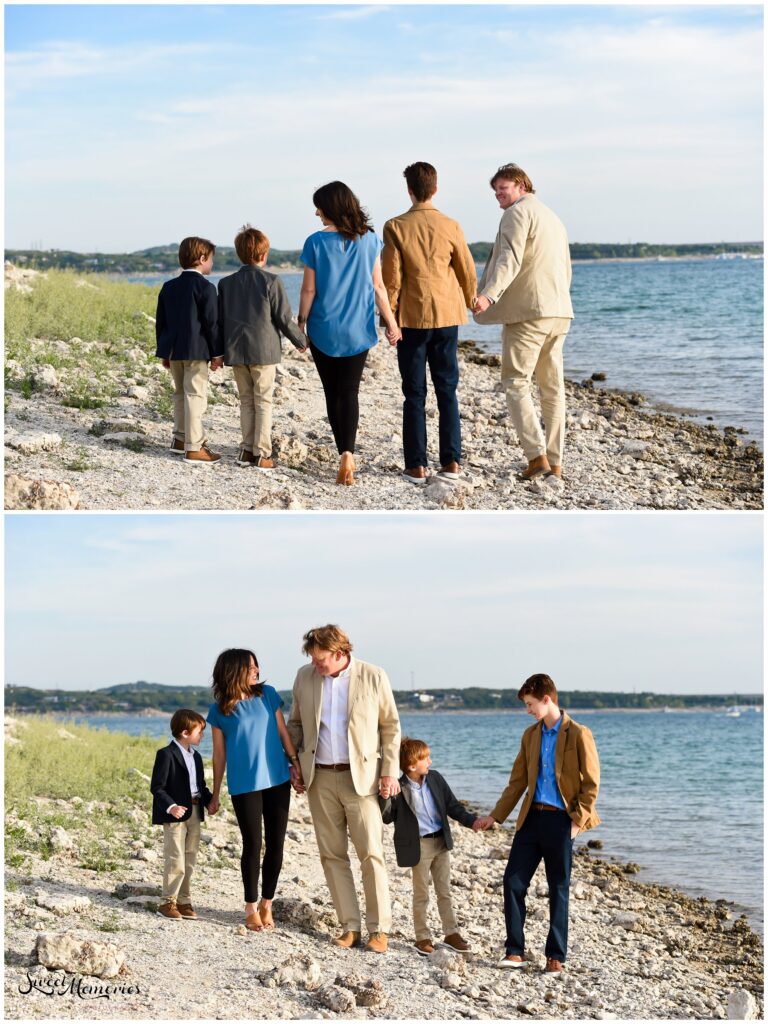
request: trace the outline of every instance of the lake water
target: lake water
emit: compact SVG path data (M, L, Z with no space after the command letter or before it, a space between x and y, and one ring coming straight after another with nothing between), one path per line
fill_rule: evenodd
M659 409L688 413L698 421L741 427L763 446L763 259L692 260L617 262L575 262L573 269L572 297L576 316L565 347L565 369L569 379L582 380L598 370L607 374L606 387L643 392ZM501 327L471 323L459 329L461 338L474 340L487 351L499 352ZM293 310L297 312L301 272L282 274ZM129 275L127 279L155 284L163 280L162 275ZM214 282L223 275L211 275Z
M606 857L641 864L639 879L675 886L691 895L732 901L761 932L763 925L763 715L750 710L733 719L720 712L582 712L575 717L592 730L600 754L602 777L598 808L603 824L576 842L602 838ZM403 734L423 739L430 744L434 766L445 775L457 796L489 812L506 784L521 736L532 720L523 713L494 711L469 714L440 712L402 713ZM168 739L167 719L132 716L87 716L77 719L93 726ZM207 758L212 753L208 729L200 749Z

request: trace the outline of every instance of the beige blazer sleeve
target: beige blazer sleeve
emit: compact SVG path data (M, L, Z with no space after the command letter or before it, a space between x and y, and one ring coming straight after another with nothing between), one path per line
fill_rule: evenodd
M390 683L386 673L382 671L382 676L379 701L379 731L381 739L382 760L381 769L382 775L400 778L399 752L401 739L401 729L399 716Z
M293 685L293 689L292 704L290 714L286 724L288 732L293 742L297 752L304 749L304 734L301 713L301 709L299 693L299 678L298 674Z
M580 788L578 795L578 815L571 814L572 819L582 828L589 822L596 818L595 809L600 783L600 766L596 747L592 733L588 728L582 726L579 731L577 745L579 768L581 777Z
M512 811L527 787L528 779L528 763L523 741L513 766L508 784L499 798L496 805L490 813L497 822L503 823Z
M482 292L495 303L506 290L520 271L531 224L530 207L525 203L517 203L503 213L493 254L493 263L489 265L483 276Z
M393 314L397 313L402 285L402 256L391 221L387 221L383 230L382 275Z
M468 247L462 229L457 222L456 227L456 238L451 258L451 266L459 284L466 305L469 309L473 304L477 291L477 278L474 260Z

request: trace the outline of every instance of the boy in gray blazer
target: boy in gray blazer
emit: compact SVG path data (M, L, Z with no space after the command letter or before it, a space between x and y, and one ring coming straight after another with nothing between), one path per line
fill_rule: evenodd
M271 430L273 396L277 364L281 362L281 334L287 337L301 353L306 350L306 337L291 321L292 311L280 277L264 269L269 251L269 239L260 231L246 224L235 238L235 250L243 265L237 272L221 280L218 289L220 338L224 345L226 365L232 366L239 395L242 442L237 461L237 465L250 466L267 471L273 469Z
M401 791L396 797L379 798L384 823L395 823L394 843L398 866L412 867L413 895L413 915L416 939L415 948L420 955L427 956L434 951L427 918L430 876L433 882L444 935L443 944L459 952L467 952L471 948L459 933L450 891L450 850L454 847L448 817L471 829L476 819L456 798L442 775L430 770L431 760L429 747L424 741L405 737L400 745Z

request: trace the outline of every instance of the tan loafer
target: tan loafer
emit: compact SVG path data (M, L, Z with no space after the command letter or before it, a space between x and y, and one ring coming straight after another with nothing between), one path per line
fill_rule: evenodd
M422 956L427 956L435 952L434 946L430 940L424 939L426 940L420 940L415 943L415 948L418 954Z
M366 951L369 951L382 954L387 952L388 942L387 935L382 932L375 932L370 935L365 947Z
M177 910L183 919L195 920L198 916L194 910L191 904L177 904Z
M469 944L463 939L459 933L454 933L444 937L443 944L448 947L460 952L468 952L470 948Z
M168 900L157 907L157 912L168 919L179 920L183 917L176 906L175 901Z
M345 931L342 935L331 939L334 945L344 948L350 948L362 946L361 933L357 931Z

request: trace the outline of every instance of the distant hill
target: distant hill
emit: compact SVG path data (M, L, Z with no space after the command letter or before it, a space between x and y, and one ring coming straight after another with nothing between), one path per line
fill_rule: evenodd
M15 265L37 269L72 269L79 272L142 273L149 274L156 273L171 274L178 270L178 243L148 248L130 253L82 253L64 250L5 250L5 259ZM649 259L683 257L712 257L742 254L756 256L763 255L763 242L677 244L671 245L640 242L627 244L607 243L572 243L570 248L573 261L626 258ZM300 250L283 250L271 249L268 266L280 269L301 269ZM241 265L233 247L220 246L216 249L215 272L224 272L236 269ZM492 242L475 242L469 246L476 263L485 263L492 249Z
M140 681L86 691L48 690L9 685L5 687L5 709L21 713L61 713L84 714L113 713L137 714L152 709L169 713L183 706L198 710L207 708L211 702L210 687L171 686ZM565 708L600 709L683 709L693 707L727 708L734 705L763 707L763 694L682 695L586 691L560 691L561 705ZM469 687L465 689L394 690L396 704L402 710L522 710L515 689L497 689ZM291 701L291 690L279 691L288 706Z

